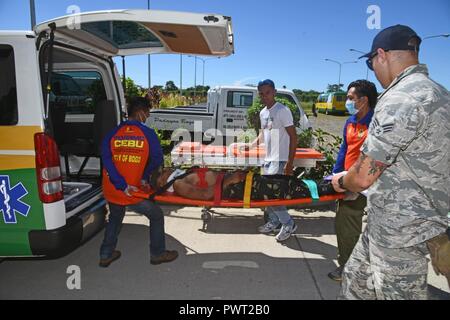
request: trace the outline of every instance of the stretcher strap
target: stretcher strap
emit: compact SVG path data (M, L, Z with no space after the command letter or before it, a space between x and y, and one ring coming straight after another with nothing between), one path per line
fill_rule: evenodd
M201 189L207 189L209 186L206 180L206 173L210 170L207 168L197 168L192 170L194 170L194 171L197 175L199 179L199 181L196 186Z
M217 206L219 205L222 199L222 184L225 174L226 173L222 172L217 176L217 178L215 186L214 201L214 205Z
M244 202L244 208L250 208L251 196L253 181L254 172L249 172L246 177L243 202Z
M307 186L311 194L311 198L314 200L319 200L319 196L317 184L315 181L311 180L302 180Z

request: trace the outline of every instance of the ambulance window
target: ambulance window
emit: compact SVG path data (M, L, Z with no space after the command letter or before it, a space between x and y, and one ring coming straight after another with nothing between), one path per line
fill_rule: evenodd
M253 103L253 93L251 92L240 92L230 91L229 93L228 91L227 103L227 107L246 108L250 107Z
M53 96L51 102L64 107L66 114L94 114L95 107L99 101L108 99L107 98L105 89L101 74L95 71L65 71L63 72L55 73L52 78L52 92Z
M16 125L18 122L18 112L17 99L16 84L15 67L14 52L12 47L8 45L0 45L0 119L0 125Z

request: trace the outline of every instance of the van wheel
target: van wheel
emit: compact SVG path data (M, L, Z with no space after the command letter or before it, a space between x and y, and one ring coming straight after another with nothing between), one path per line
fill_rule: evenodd
M325 109L325 114L328 115L329 115L329 110L327 109Z

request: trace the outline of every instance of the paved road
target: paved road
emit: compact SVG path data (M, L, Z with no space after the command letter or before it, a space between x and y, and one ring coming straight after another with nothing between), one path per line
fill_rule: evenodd
M334 213L330 211L317 211L311 212L291 210L299 226L296 236L291 238L284 244L278 244L272 236L257 234L256 229L262 222L262 212L258 209L245 210L233 209L217 209L213 221L202 230L203 224L200 218L200 208L163 207L166 214L167 247L180 251L180 257L174 263L157 266L149 265L148 240L148 223L145 218L132 214L127 214L118 247L122 252L122 258L105 270L98 267L98 252L103 233L99 234L74 252L60 259L35 261L7 260L0 264L0 299L172 299L189 300L254 299L259 300L276 299L291 300L306 299L310 300L335 299L340 285L328 279L326 274L335 267L336 243L333 224ZM430 272L431 299L448 299L448 288L442 277L436 278ZM71 274L66 273L68 266L79 266L81 271L81 290L68 290L67 281Z

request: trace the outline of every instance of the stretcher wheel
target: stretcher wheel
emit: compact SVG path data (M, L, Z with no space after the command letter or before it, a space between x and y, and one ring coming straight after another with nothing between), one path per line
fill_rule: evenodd
M202 211L201 219L205 222L210 222L212 218L212 215L207 211Z
M269 215L267 211L265 209L264 212L264 221L265 223L269 222Z

